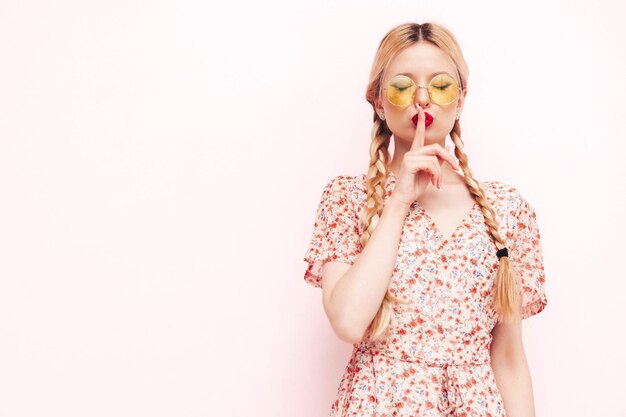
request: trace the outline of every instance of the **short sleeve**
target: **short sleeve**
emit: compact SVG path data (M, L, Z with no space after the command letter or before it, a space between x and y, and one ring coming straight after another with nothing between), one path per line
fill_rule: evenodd
M307 266L304 276L305 281L315 287L321 288L322 265L328 261L338 261L353 264L361 250L359 223L352 204L349 198L350 184L354 177L341 175L330 180L324 187L318 207L311 237L303 260L307 262Z
M547 304L547 299L545 291L545 279L543 257L540 234L536 214L529 202L525 200L518 190L514 190L514 208L509 234L511 240L508 245L509 259L511 266L521 277L521 318L525 319L541 312Z

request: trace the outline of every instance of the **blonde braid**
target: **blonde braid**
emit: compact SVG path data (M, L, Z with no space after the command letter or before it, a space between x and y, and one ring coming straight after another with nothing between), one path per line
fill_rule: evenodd
M506 242L499 232L499 225L494 211L485 196L485 192L474 178L472 171L469 167L467 155L463 151L464 145L461 139L461 126L457 119L450 134L450 136L455 146L454 151L463 172L465 183L479 205L486 223L498 249L506 248ZM499 264L495 283L496 291L496 310L500 316L508 318L519 318L517 309L513 310L512 306L517 305L519 301L514 286L514 281L509 269L509 261L507 256L502 256L499 260Z
M386 190L385 186L389 175L387 166L390 158L389 149L391 133L385 123L384 124L376 114L374 122L372 141L370 147L370 162L366 180L366 205L361 225L362 229L361 240L362 248L366 245L374 230L383 211ZM404 301L395 296L388 288L378 311L368 328L365 336L371 340L375 340L381 337L389 326L393 313L392 302L408 304L408 301Z

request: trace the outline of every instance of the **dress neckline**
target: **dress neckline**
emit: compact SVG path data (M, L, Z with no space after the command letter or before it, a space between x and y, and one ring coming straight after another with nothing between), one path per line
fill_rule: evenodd
M443 245L452 242L459 234L462 229L467 223L472 221L473 217L473 213L476 209L481 207L476 201L457 225L453 231L449 236L445 236L437 225L433 219L428 213L423 206L416 202L415 203L423 217L427 219L429 224L429 228L435 233Z
M440 228L424 207L416 200L411 205L416 207L420 215L427 220L428 227L436 236L443 246L453 241L459 234L465 225L473 220L473 214L476 209L480 209L479 203L475 201L471 208L466 213L454 229L452 233L447 236L443 234ZM392 171L389 171L388 179L391 179L390 183L394 183L397 179L395 175ZM363 175L364 179L366 176L364 173Z

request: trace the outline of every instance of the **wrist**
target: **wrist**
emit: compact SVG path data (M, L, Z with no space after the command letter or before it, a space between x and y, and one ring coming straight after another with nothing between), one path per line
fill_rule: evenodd
M397 213L406 215L409 211L412 204L408 204L405 202L400 201L393 197L392 195L385 206L385 211L389 211Z

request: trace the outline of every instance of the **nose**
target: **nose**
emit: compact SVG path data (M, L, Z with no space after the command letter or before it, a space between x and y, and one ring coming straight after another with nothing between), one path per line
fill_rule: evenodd
M428 90L428 87L418 86L416 92L416 97L418 104L422 107L426 107L428 106L430 102L430 98Z

